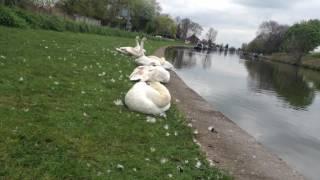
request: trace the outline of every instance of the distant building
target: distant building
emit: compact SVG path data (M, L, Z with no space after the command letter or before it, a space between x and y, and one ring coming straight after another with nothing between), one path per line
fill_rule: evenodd
M194 33L193 35L187 38L186 41L188 41L193 44L196 44L201 41L200 40Z

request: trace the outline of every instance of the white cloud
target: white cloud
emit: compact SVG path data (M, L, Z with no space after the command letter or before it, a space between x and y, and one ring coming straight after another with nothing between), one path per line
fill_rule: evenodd
M306 19L311 19L320 18L320 13L317 12L320 8L320 0L307 0L303 1L293 0L286 0L282 1L276 0L265 1L257 0L223 0L225 1L217 0L158 0L162 7L164 13L169 13L174 17L178 16L183 17L188 17L206 28L213 27L219 31L217 39L217 43L228 43L234 46L240 47L242 42L248 42L254 37L258 27L261 22L267 20L275 20L281 23L290 25L296 22Z

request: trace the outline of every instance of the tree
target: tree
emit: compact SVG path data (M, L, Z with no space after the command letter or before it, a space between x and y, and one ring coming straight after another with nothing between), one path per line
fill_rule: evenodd
M213 28L210 28L207 33L206 36L206 37L208 41L209 46L211 47L212 45L215 41L218 33L218 31Z
M145 30L147 24L153 20L156 17L160 15L161 8L159 4L156 0L59 0L59 7L70 15L77 14L84 16L91 17L101 20L103 25L107 25L115 27L125 27L127 20L123 16L123 14L127 14L132 24L132 30L136 31L140 31Z
M218 31L213 28L210 28L207 33L206 36L207 40L213 42L215 42L218 32Z
M242 43L241 48L239 48L243 51L248 51L248 44L246 43Z
M282 25L278 23L275 21L264 21L266 22L262 22L258 29L256 38L249 43L247 47L247 50L251 52L269 54L276 52L279 52L281 49L281 45L284 40L284 38L285 34L289 27L286 25Z
M36 6L42 8L51 8L59 1L57 0L28 0Z
M280 24L275 21L264 21L260 26L258 31L260 38L263 42L263 47L262 52L268 54L269 54L280 51L281 49L281 45L284 40L284 38L285 34L289 27L289 26Z
M146 27L149 22L150 22L156 17L160 15L161 8L159 4L156 0L126 0L130 10L130 14L132 19L133 29L134 30L145 30Z
M298 23L294 25L289 29L285 35L285 40L283 44L284 49L289 53L293 55L296 59L295 65L296 64L301 64L302 57L320 45L320 21L318 20L311 20L307 21L304 21L300 23Z
M203 30L203 27L199 24L195 22L191 21L190 28L189 30L192 31L190 33L198 35L202 35L201 34Z
M167 37L174 38L176 37L177 27L177 26L174 20L168 15L159 15L161 16L157 16L153 21L148 24L147 28L147 32L150 33Z
M184 18L179 22L178 27L179 31L176 32L180 33L176 35L179 37L185 40L188 36L189 34L193 34L197 35L201 34L201 33L203 30L202 26L195 22L194 22L188 18Z

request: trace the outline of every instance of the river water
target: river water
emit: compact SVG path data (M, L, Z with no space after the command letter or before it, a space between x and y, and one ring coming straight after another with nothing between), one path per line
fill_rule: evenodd
M177 73L187 84L204 98L217 110L224 114L253 136L266 147L283 159L291 166L309 179L320 180L320 72L296 67L284 64L264 61L242 60L239 55L235 53L215 52L198 52L191 49L179 48L175 49L168 49L166 52L166 58L174 64Z

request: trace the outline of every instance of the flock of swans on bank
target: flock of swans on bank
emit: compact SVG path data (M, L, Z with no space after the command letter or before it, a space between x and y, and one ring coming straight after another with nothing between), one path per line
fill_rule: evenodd
M170 93L166 87L162 83L168 83L170 80L170 74L167 70L173 70L173 65L167 61L163 57L161 58L154 56L145 56L146 51L144 48L144 43L147 39L143 37L140 44L139 41L140 37L136 37L136 47L122 47L115 49L122 53L136 57L135 63L139 65L132 73L129 77L131 81L138 81L133 86L127 93L125 97L125 103L127 107L131 110L136 111L142 113L154 115L165 115L165 112L170 109L171 103L171 97Z

